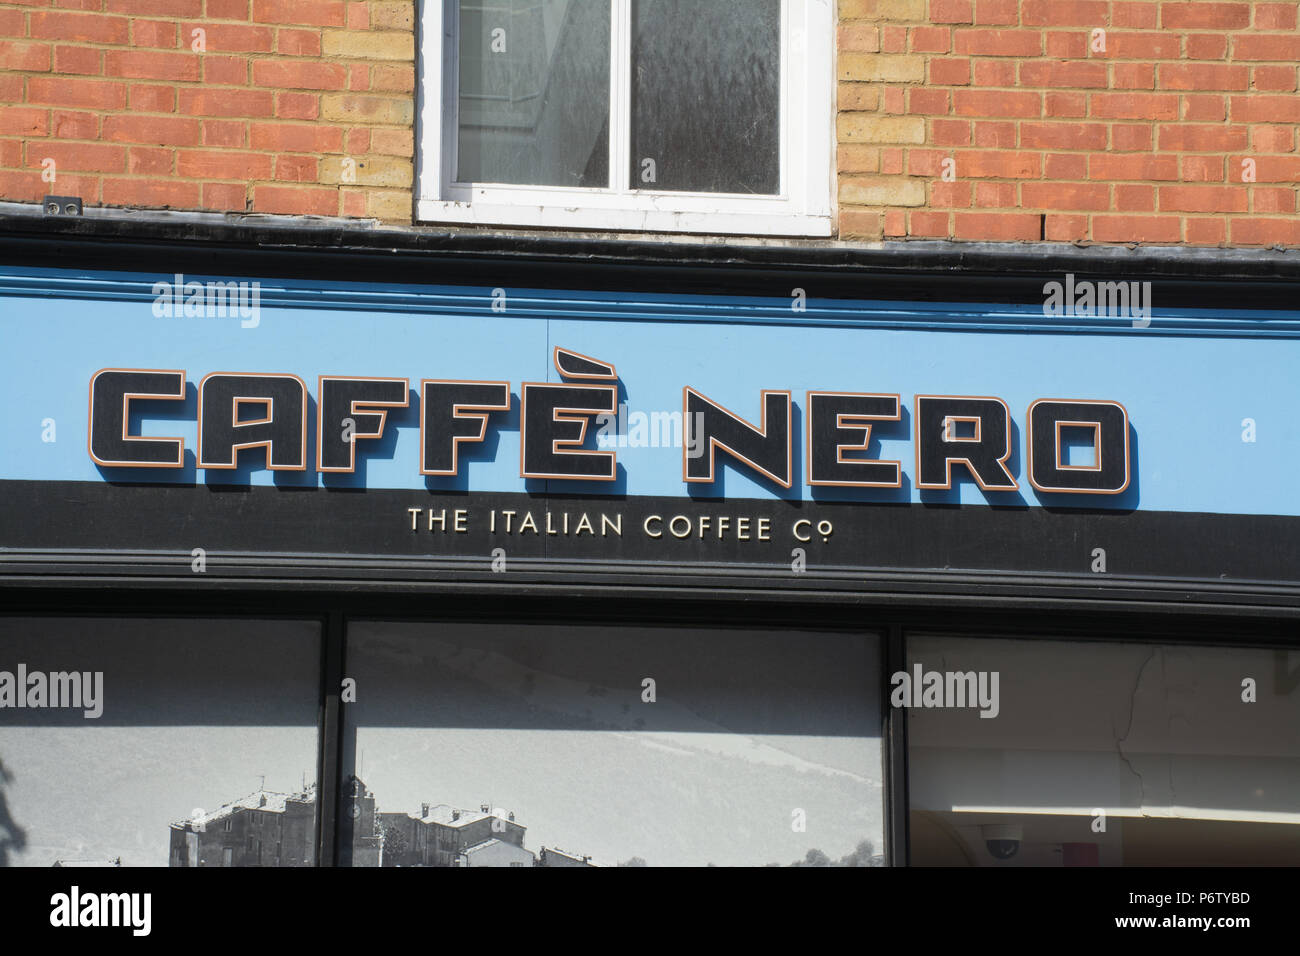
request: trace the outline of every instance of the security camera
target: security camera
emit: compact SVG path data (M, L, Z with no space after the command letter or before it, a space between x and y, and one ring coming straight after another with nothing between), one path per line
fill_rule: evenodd
M988 851L991 856L999 860L1006 860L1015 856L1020 848L1022 836L1022 827L1018 825L986 825L981 827L981 833Z

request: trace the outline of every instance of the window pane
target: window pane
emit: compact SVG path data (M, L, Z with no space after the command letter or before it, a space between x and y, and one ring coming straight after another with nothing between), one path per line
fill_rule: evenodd
M780 0L634 0L632 68L632 183L635 189L771 194L779 192L779 160Z
M881 865L883 826L878 639L861 635L652 627L438 624L350 622L347 655L349 674L369 690L345 709L345 773L355 775L341 846L353 848L353 866L716 865L806 864Z
M459 43L459 131L456 181L548 186L607 187L610 48L610 0L461 0Z
M908 639L909 678L921 667L921 692L912 684L908 723L911 860L914 865L999 866L1191 866L1300 864L1300 696L1296 652L1256 648L925 637ZM973 675L989 706L960 706L962 683L948 675ZM1254 680L1253 701L1243 702L1245 678Z
M0 866L302 866L315 864L319 626L312 622L33 617L0 619ZM23 708L15 706L18 692L25 693Z

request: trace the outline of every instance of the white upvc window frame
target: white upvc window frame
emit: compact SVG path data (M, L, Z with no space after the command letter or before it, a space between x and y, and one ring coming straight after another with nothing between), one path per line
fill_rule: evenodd
M781 0L780 193L770 196L630 189L630 68L631 0L611 0L611 126L609 166L615 188L552 187L453 182L458 123L457 68L458 42L456 0L419 0L420 47L418 51L417 220L422 222L618 231L731 234L759 236L823 237L832 235L834 131L834 0Z

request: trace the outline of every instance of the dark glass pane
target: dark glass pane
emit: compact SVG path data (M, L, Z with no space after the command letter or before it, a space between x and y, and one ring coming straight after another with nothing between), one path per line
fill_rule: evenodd
M605 0L462 0L460 7L459 56L459 127L456 181L549 186L608 187L608 128L610 52L610 3Z
M779 154L780 0L633 0L631 183L635 189L767 194L780 192Z

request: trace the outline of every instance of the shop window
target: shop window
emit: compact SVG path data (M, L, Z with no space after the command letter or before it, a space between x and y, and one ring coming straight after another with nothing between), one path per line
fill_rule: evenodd
M931 693L930 706L917 697L908 711L910 850L913 865L1030 866L1191 866L1300 864L1300 653L1263 648L985 639L920 636L908 640L909 678L938 688L931 674L944 678L944 691ZM958 688L971 682L992 691L992 674L998 674L996 690L974 706L958 706Z
M420 151L417 218L428 221L597 229L819 236L830 234L833 121L833 0L432 0L422 5Z
M264 797L285 804L287 814L300 821L294 853L299 865L314 863L317 759L320 627L315 622L48 617L0 617L0 804L0 865L92 865L119 858L125 866L239 866L248 863L244 840L231 839L232 818ZM15 707L13 695L25 686L24 707Z
M494 837L559 865L881 865L884 857L879 639L859 634L689 628L350 622L347 655L349 675L370 690L344 711L344 772L359 776L375 800L383 834L343 833L353 866L410 866L418 859L405 833L413 816L438 820L455 852Z

